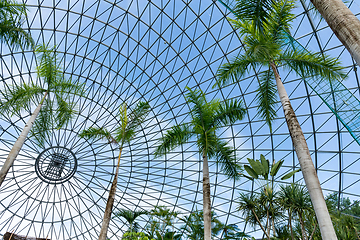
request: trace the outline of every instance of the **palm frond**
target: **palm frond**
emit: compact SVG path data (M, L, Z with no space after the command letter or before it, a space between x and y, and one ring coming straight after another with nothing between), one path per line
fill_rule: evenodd
M237 2L234 9L233 10L237 18L243 20L247 21L251 21L253 25L254 25L258 32L263 32L263 31L267 24L269 19L269 11L272 7L272 0L237 0Z
M26 48L34 46L34 41L31 36L30 33L21 28L24 18L27 10L25 4L18 3L11 1L0 1L0 41L4 42L7 41L10 45L15 47L16 50L20 47Z
M259 105L258 106L258 112L262 118L263 119L264 119L269 126L270 127L270 131L272 131L272 121L275 119L276 115L276 110L277 94L276 96L277 91L276 84L275 86L274 79L274 72L269 69L270 70L266 71L260 75L259 84L259 88L258 88L256 97L258 101Z
M26 31L22 28L21 27L17 19L8 18L6 19L2 19L0 22L0 41L4 42L8 42L11 46L14 46L16 50L20 47L27 48L34 46L34 41L32 38L30 33Z
M25 4L14 2L16 1L1 1L0 4L0 14L1 18L3 18L9 15L20 15L25 13L27 9L26 8Z
M136 132L136 129L139 128L146 118L150 109L150 106L148 102L139 102L135 108L128 115L127 112L127 108L126 104L120 107L120 120L121 124L120 125L115 131L116 139L119 143L123 143L128 142L133 138Z
M285 52L280 56L279 60L287 63L284 67L288 67L293 70L297 72L300 76L304 78L309 77L319 77L320 80L324 80L330 82L335 79L339 81L346 77L346 75L340 62L337 58L333 58L327 55L323 55L320 53L312 53L305 50L289 50Z
M33 84L25 84L20 85L12 85L8 88L1 91L2 95L2 98L0 106L0 110L9 114L12 116L16 113L19 113L25 106L29 106L32 104L39 104L41 97L46 91L46 90L40 87Z
M58 79L63 77L63 75L61 71L60 65L58 62L54 47L50 48L45 45L40 45L35 47L35 52L37 56L37 60L39 61L37 68L37 73L39 77L43 77L45 82L46 82L50 87L52 83Z
M107 129L91 127L87 129L80 132L79 137L82 138L95 140L97 139L106 140L110 143L113 143L118 144L111 134Z
M229 100L225 100L223 103L222 101L216 111L216 114L213 119L215 125L221 125L225 126L226 125L235 123L238 120L242 120L244 117L246 113L246 108L244 108L242 101L241 101L237 99L233 99Z
M160 139L159 144L154 153L155 157L161 156L164 155L182 144L187 143L190 138L193 134L193 133L192 129L186 124L174 126L169 130L168 130L164 136Z
M148 211L143 210L137 211L130 210L126 209L121 209L113 215L115 216L113 217L122 217L130 224L132 224L134 222L137 217L143 215L148 214Z
M281 50L281 42L280 42L270 34L258 34L254 35L248 35L244 37L243 41L246 48L246 52L247 58L249 58L253 59L253 62L258 62L263 65L267 65L270 60L276 58L280 54Z
M213 139L208 138L208 141L211 141L211 144L209 144L208 149L208 156L212 158L213 157L215 158L217 162L220 166L221 171L229 178L236 180L240 178L241 169L240 165L236 163L235 151L234 148L230 147L225 141L221 140L214 136L213 135Z
M291 24L291 23L295 16L292 12L295 6L295 1L293 0L278 0L275 5L274 3L272 9L270 16L270 21L268 25L269 30L274 37L277 41L281 41L283 39L283 35L282 33L283 31L290 32Z
M84 97L85 93L85 83L79 83L75 82L70 79L65 79L62 75L60 79L60 75L59 78L55 79L49 87L51 92L55 92L59 95L65 96L62 98L64 99L69 94L81 97Z
M188 104L192 104L194 105L190 107L190 115L191 115L193 119L199 119L202 123L204 118L203 113L206 112L206 109L205 109L208 105L205 96L204 92L200 89L196 89L192 90L191 88L187 87L186 88L188 91L185 96L185 99Z
M219 87L233 82L237 82L245 73L247 71L250 64L254 64L254 66L258 65L259 63L257 60L247 56L242 55L230 60L231 61L220 66L217 72L217 76L216 83L213 87L213 88L217 86Z
M47 99L46 99L38 115L30 132L30 137L34 139L35 143L39 146L43 148L45 148L45 141L50 138L50 134L53 128L54 116L54 112L52 111L53 105L52 107L52 102Z
M57 107L53 110L56 112L54 121L55 119L56 128L58 129L62 127L68 123L73 117L77 112L75 105L75 103L69 103L62 98L62 96L57 93L55 93L56 99L56 103Z

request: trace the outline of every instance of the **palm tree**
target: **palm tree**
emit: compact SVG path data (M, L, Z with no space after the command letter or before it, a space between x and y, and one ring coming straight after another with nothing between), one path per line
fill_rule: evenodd
M111 218L112 209L115 198L116 189L117 185L117 181L120 163L121 154L125 144L130 142L136 134L136 130L141 124L145 119L150 109L150 105L146 102L139 102L133 111L127 114L127 106L125 102L120 108L120 125L118 126L111 132L103 128L91 127L87 129L82 131L79 135L79 137L89 139L100 139L107 140L109 144L113 144L117 146L119 150L119 154L115 174L109 193L99 237L99 240L105 240L107 234L108 228Z
M24 128L19 137L14 144L7 158L0 171L0 187L3 182L9 169L13 164L25 141L31 129L39 144L42 145L46 137L49 130L55 126L55 128L60 128L68 122L75 112L75 103L69 103L70 98L68 94L80 96L83 96L83 85L74 83L70 80L65 79L61 70L60 66L53 48L48 48L44 45L36 47L35 51L39 62L37 69L37 75L44 80L43 85L37 85L33 83L28 84L24 83L20 85L13 85L1 91L0 112L12 116L31 106L32 104L36 104L37 106ZM51 99L50 94L55 95Z
M311 200L308 192L306 191L305 186L301 186L297 184L292 183L291 185L281 185L278 198L279 200L279 204L282 208L288 212L288 218L290 231L292 239L294 240L294 234L292 226L292 221L293 216L292 215L293 213L297 214L301 228L302 239L307 239L307 232L305 227L304 216L305 213L309 214L313 212L312 209Z
M316 214L321 230L323 239L336 239L335 232L325 202L316 172L305 138L292 107L278 71L278 67L282 66L287 69L293 70L301 76L315 76L324 81L330 81L334 79L341 79L345 77L338 60L330 57L312 53L302 50L290 48L284 49L282 47L287 40L287 35L290 31L290 23L294 16L291 11L294 7L294 0L281 0L277 1L273 1L270 8L264 10L266 22L262 22L261 18L256 18L248 20L237 19L235 20L230 20L235 28L239 29L240 33L243 37L243 41L245 49L245 53L238 56L229 63L226 63L219 68L218 73L218 85L223 85L241 78L245 73L249 66L259 67L261 66L266 69L261 75L257 97L259 102L259 112L269 125L271 131L271 122L276 117L276 112L274 106L276 102L276 91L279 94L285 117L291 137L301 168ZM248 6L255 7L250 4L257 1L249 1ZM262 23L261 27L256 27L258 22ZM276 85L271 81L275 77ZM246 5L241 7L246 10Z
M136 221L135 223L136 218L142 215L148 214L148 211L142 210L138 211L134 211L125 209L120 209L117 213L113 214L116 215L113 217L119 217L117 218L123 217L129 224L129 230L128 228L127 232L137 232L138 230L138 225Z
M16 48L20 47L23 48L34 47L34 42L30 34L23 29L21 27L23 20L23 16L26 15L26 10L25 4L22 4L11 1L1 0L0 3L0 42L8 42L12 46Z
M234 122L243 118L245 114L245 110L242 106L242 102L235 100L221 102L217 100L207 101L204 93L200 90L192 90L187 86L188 93L185 98L187 103L192 105L190 112L191 122L179 125L173 126L160 141L160 143L155 152L155 156L163 155L179 146L189 141L190 137L197 137L197 145L199 153L202 157L203 163L203 200L204 228L205 240L211 239L211 215L210 188L209 175L208 158L215 158L217 162L221 164L222 170L227 176L235 179L239 179L239 167L236 163L234 154L234 150L227 145L226 141L221 140L216 134L216 130L220 127Z

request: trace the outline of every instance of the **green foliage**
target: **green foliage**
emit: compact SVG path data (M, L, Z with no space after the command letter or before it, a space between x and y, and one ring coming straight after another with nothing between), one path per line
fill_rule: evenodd
M144 234L146 233L140 232L127 232L123 235L122 240L156 240L151 238L149 238Z
M154 238L156 240L181 240L181 234L177 233L175 229L175 225L178 219L177 217L179 213L175 211L171 211L170 209L165 206L157 206L149 212L150 219L146 227L147 231L146 235L150 238Z
M26 16L26 10L25 4L18 3L13 1L0 0L0 41L4 43L7 42L16 49L21 48L28 48L34 46L34 41L31 36L30 33L21 28L21 26L24 21L24 16Z
M181 219L184 223L185 224L181 227L184 232L186 239L193 240L204 240L204 224L203 211L195 211ZM211 213L212 233L212 237L218 236L217 235L221 232L222 232L224 226L221 222L216 215L216 213L212 211Z
M95 140L96 139L107 140L109 144L113 144L117 145L121 148L123 147L124 143L128 143L135 135L137 130L145 119L150 109L150 105L146 102L139 102L136 106L133 111L131 111L128 115L127 110L127 105L124 103L120 108L120 112L119 116L120 120L120 124L119 124L112 133L106 129L102 128L91 127L87 129L80 132L79 137L89 139Z
M280 185L278 189L274 189L269 185L260 188L259 191L252 194L240 193L239 196L237 209L244 218L247 223L254 227L263 226L265 232L270 233L272 226L267 225L268 222L272 222L271 218L274 218L275 230L272 235L270 234L271 239L286 240L292 239L291 236L292 233L295 239L304 239L321 240L321 234L311 202L309 194L305 186L293 183L289 185ZM344 198L339 202L337 193L326 196L326 201L338 239L351 240L360 239L360 220L351 215L351 213L356 213L359 208L360 210L359 201L351 202L350 198Z
M190 110L191 122L174 126L161 138L158 146L155 152L155 156L160 156L189 141L190 137L197 136L197 146L200 154L205 154L207 157L216 159L225 175L235 179L239 178L240 167L236 163L236 161L234 149L227 145L226 141L222 140L216 135L216 131L218 128L242 119L245 115L245 109L242 105L242 102L237 100L230 100L223 102L217 100L207 101L204 93L200 90L193 90L188 87L187 86L186 101L190 106Z
M45 139L49 136L49 132L54 129L58 129L67 124L77 112L76 105L73 101L75 96L80 97L84 95L84 85L76 83L71 80L65 79L59 66L56 59L56 55L53 48L47 48L44 45L36 47L36 51L38 63L37 70L37 75L44 81L40 86L32 82L11 85L1 91L1 98L0 111L9 115L20 114L22 110L29 108L33 105L43 104L39 114L32 128L30 137L34 137L36 141L40 146L44 146Z
M264 180L268 180L268 179L269 174L272 178L272 182L274 180L273 179L277 174L285 160L281 160L277 162L274 161L270 169L270 164L268 159L264 159L266 158L261 154L260 156L260 160L254 160L249 158L247 159L250 165L244 165L244 168L246 171L250 176L244 175L242 175L251 180L258 179L260 175L261 176L262 176ZM297 169L285 174L281 177L281 180L285 180L290 178L296 173L300 171L300 169Z
M134 211L126 209L120 209L119 211L114 214L114 218L123 218L129 223L129 227L128 232L138 232L138 224L135 222L136 218L142 215L147 215L148 213L148 211L142 210L138 211Z
M87 129L80 132L78 136L81 138L96 140L95 139L107 140L109 144L110 143L114 143L117 144L116 140L112 137L110 132L106 129L102 128L99 128L91 127Z
M272 131L271 123L276 118L276 105L277 101L275 84L270 80L275 78L269 65L281 66L295 72L302 77L315 77L320 81L325 81L329 82L335 79L341 80L346 76L342 68L338 59L330 57L326 55L312 53L294 46L290 47L284 47L289 41L288 33L294 16L292 10L295 4L295 0L238 0L234 10L237 19L229 19L232 25L239 31L245 50L244 54L240 54L218 68L216 85L221 86L240 80L246 72L262 67L266 70L260 73L258 92L256 96L258 103L258 108L259 114L267 123Z
M120 124L115 130L115 134L114 138L121 146L125 143L129 143L130 141L135 135L138 128L145 120L149 112L150 108L150 106L148 102L139 102L133 110L128 114L127 111L127 107L125 103L120 107L119 115L118 115L120 119Z

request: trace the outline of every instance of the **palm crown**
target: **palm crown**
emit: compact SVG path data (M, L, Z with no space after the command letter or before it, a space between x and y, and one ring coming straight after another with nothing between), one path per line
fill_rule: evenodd
M137 223L136 221L135 223L136 218L142 215L148 214L148 212L144 210L136 211L134 211L126 209L120 209L116 214L115 212L115 217L121 217L125 219L129 224L129 229L126 231L131 232L137 232L139 227Z
M107 140L109 143L117 145L122 148L124 144L129 142L135 135L137 129L140 125L145 119L148 113L150 106L148 102L139 102L135 108L131 113L127 114L127 105L124 103L120 108L119 112L119 116L120 121L118 126L111 132L103 128L91 127L87 129L82 131L78 136L82 138L93 139L100 139Z
M217 100L207 101L204 93L200 90L192 90L187 87L188 92L186 95L186 99L187 103L191 104L190 113L191 121L189 123L173 126L160 141L160 143L155 152L155 156L165 155L164 154L189 141L190 138L196 136L197 138L197 146L200 153L206 155L210 158L215 158L221 165L222 169L226 175L237 179L239 176L239 166L236 164L235 159L234 150L229 147L226 141L222 140L216 135L216 131L219 127L234 123L235 121L240 120L244 117L246 111L242 106L241 101L234 100L230 100L223 102Z
M3 99L0 106L0 110L12 116L17 113L19 113L26 107L33 105L43 104L43 105L31 131L40 145L44 143L49 130L53 128L60 128L68 122L76 112L76 107L75 103L70 101L70 96L72 95L83 96L84 90L84 85L75 83L70 79L65 79L61 70L59 62L53 48L48 48L44 45L36 47L35 51L37 55L38 64L37 69L37 76L43 80L43 84L39 85L32 82L28 84L24 83L19 85L13 85L7 88L2 91Z
M273 80L275 76L271 65L276 66L281 66L289 70L293 70L302 77L312 77L317 76L319 80L326 81L331 81L335 79L343 79L345 75L338 60L322 54L311 53L303 49L292 47L284 47L289 41L289 34L291 26L291 22L294 16L291 12L294 7L294 0L282 0L273 2L269 8L269 1L239 1L234 12L241 16L247 13L245 10L250 11L251 9L253 14L250 19L246 20L238 18L234 20L229 18L234 28L238 29L243 41L245 52L233 59L228 63L223 64L218 70L217 84L222 85L237 81L248 71L253 68L263 67L263 71L259 74L259 84L257 97L259 104L258 109L262 118L266 120L267 124L271 127L271 122L276 116L276 85ZM257 8L251 5L257 2Z

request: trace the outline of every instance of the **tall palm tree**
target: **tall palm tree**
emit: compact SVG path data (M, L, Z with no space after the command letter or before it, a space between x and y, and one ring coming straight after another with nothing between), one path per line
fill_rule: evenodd
M106 240L106 237L111 217L112 210L115 197L121 154L125 144L129 144L137 132L136 130L141 124L145 119L150 109L150 105L146 102L139 102L135 108L128 114L127 111L127 106L125 102L120 108L120 122L118 126L111 132L106 129L102 128L91 127L87 129L82 131L79 135L79 137L89 139L100 139L107 140L109 144L113 144L117 146L119 150L119 154L114 177L109 193L99 237L99 240Z
M292 70L304 77L309 76L313 77L315 76L322 80L331 82L334 79L342 79L345 75L337 59L308 52L304 50L290 48L284 49L282 47L287 40L287 35L290 31L290 23L294 16L291 12L294 7L294 0L274 0L271 4L271 8L264 8L266 13L265 22L255 16L253 19L247 20L240 19L230 20L235 28L239 29L240 34L243 36L243 40L245 51L242 55L239 55L229 63L226 63L219 68L218 73L218 79L217 84L222 85L236 81L242 77L250 66L266 68L261 74L257 97L259 102L259 112L269 125L271 130L271 122L276 117L276 112L274 106L276 102L276 91L279 94L285 117L291 137L301 168L316 214L320 227L323 239L336 239L335 232L325 202L313 162L303 133L297 119L279 74L278 67L282 66L286 69ZM253 8L252 3L257 1L249 1L248 5ZM258 22L262 22L261 27L256 27ZM275 78L276 84L271 80ZM241 7L246 10L246 5Z
M188 91L185 98L187 103L192 105L190 112L191 122L174 126L170 129L160 141L160 143L155 152L155 156L165 155L164 154L189 141L190 137L197 137L197 145L199 153L202 157L203 165L203 200L204 228L205 240L211 239L211 215L210 188L209 175L208 158L214 158L217 162L221 164L222 170L227 176L235 179L239 179L239 166L237 165L233 149L227 145L226 141L221 140L216 134L216 130L220 127L234 123L235 121L243 119L246 110L242 106L241 101L234 100L222 102L217 100L207 101L204 93L200 90L192 90L187 86Z
M138 211L134 211L126 209L120 209L117 213L113 214L116 215L114 216L119 218L121 217L125 219L129 224L129 230L128 228L127 232L137 232L138 230L138 224L135 222L136 218L142 215L148 214L148 211L142 210Z
M42 85L37 85L33 83L25 84L13 85L1 90L0 112L9 116L19 114L24 108L28 108L33 104L37 106L24 128L19 137L14 144L9 154L0 171L0 187L3 182L9 169L13 164L25 141L30 131L31 131L40 145L44 143L48 131L52 128L59 128L66 124L76 112L74 103L70 102L70 98L69 94L79 96L83 96L83 85L74 83L70 80L65 79L61 70L60 66L53 48L48 48L44 45L36 47L35 51L37 55L38 64L37 71L37 76L43 80ZM52 99L49 94L53 95Z
M21 28L22 23L25 15L26 15L26 10L25 4L21 4L14 1L0 0L0 42L8 42L12 46L16 48L20 47L23 48L33 47L34 42L31 36L28 32Z

